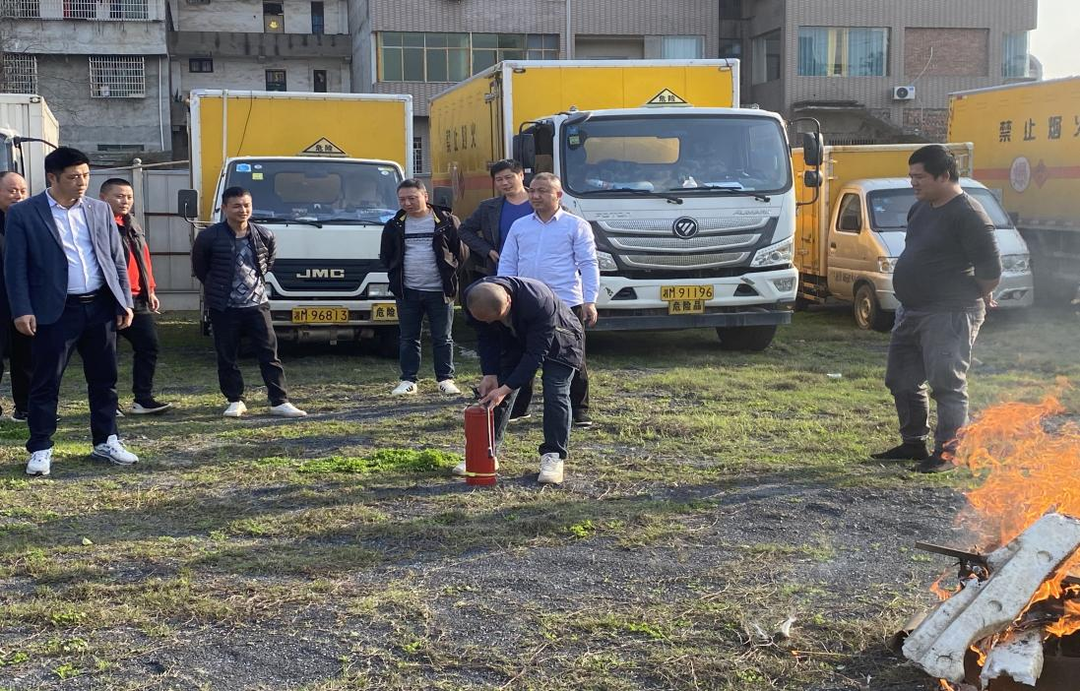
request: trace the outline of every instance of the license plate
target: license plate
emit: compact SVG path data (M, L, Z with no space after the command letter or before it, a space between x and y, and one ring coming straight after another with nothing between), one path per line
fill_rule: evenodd
M704 314L705 300L697 299L699 300L671 300L668 302L669 306L669 314Z
M396 303L375 303L372 307L372 321L383 321L394 322L398 321L398 317L396 307Z
M714 287L711 285L670 285L666 286L661 286L661 299L668 302L679 301L700 301L713 299L714 295Z
M349 310L344 307L294 307L292 310L292 322L306 324L326 324L347 323L349 320Z

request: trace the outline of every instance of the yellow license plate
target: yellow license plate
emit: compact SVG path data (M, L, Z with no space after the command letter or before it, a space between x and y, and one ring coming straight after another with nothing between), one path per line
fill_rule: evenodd
M396 303L375 303L372 307L372 321L383 321L394 322L398 321L398 317L396 307Z
M711 300L714 296L714 287L711 285L670 285L666 286L661 286L661 299L668 302L679 301L694 301Z
M294 307L292 310L292 322L306 324L326 324L347 323L349 320L349 309L342 307Z
M705 300L671 300L668 302L669 306L669 314L703 314Z

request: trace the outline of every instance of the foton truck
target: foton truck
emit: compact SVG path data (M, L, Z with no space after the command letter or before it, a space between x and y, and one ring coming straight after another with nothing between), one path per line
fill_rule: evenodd
M1059 301L1074 298L1080 283L1080 76L1061 79L1018 84L952 94L950 99L949 136L952 140L973 142L975 146L975 177L999 194L1005 209L1012 217L1031 250L1033 269L1041 297Z
M179 212L189 218L198 209L197 227L221 221L221 195L225 188L238 185L253 192L253 220L275 232L278 258L267 281L272 319L276 331L286 340L335 342L374 337L395 339L396 309L378 255L382 225L397 211L396 185L411 172L412 122L411 97L394 95L194 90L190 97L191 177L194 189L180 192Z
M897 304L892 285L892 270L904 247L908 211L916 200L908 177L898 177L908 171L908 157L923 144L824 147L822 171L823 181L815 204L799 206L795 248L796 264L800 272L800 301L820 302L835 299L852 303L856 323L862 328L883 331L891 329ZM995 234L1003 265L1002 281L993 294L1002 308L1031 306L1034 292L1026 245L990 190L969 177L961 177L961 187L981 204L997 228ZM972 144L946 144L957 158L962 176L970 174ZM797 187L800 202L813 197L813 190L803 190L800 179ZM801 158L797 150L792 157L798 174Z
M42 97L33 95L0 94L0 171L18 171L27 179L31 195L45 190L44 157L59 144L59 127L56 119Z
M435 198L452 202L455 213L464 219L482 199L496 195L488 170L493 161L513 157L525 165L527 182L538 172L555 172L564 182L563 206L590 222L596 242L601 273L598 330L640 330L715 327L723 348L761 350L769 345L779 324L790 322L798 275L792 264L795 206L790 156L783 119L771 112L739 108L738 60L505 61L432 98L430 113Z

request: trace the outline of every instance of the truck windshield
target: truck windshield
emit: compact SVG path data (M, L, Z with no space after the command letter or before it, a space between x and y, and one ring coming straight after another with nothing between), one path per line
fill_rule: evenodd
M563 182L568 192L601 196L629 196L631 192L675 192L679 195L728 196L733 193L781 193L790 186L790 157L780 122L772 118L734 115L693 115L662 118L644 115L599 117L564 127L562 136Z
M906 231L908 212L916 201L914 191L908 188L873 191L869 193L868 198L872 228L879 231ZM990 190L979 187L963 187L964 191L981 204L996 228L1002 229L1015 227Z
M5 172L16 170L14 159L13 147L11 141L6 134L0 133L0 170Z
M288 221L293 220L322 224L367 222L383 223L394 215L398 208L396 188L401 179L396 167L381 164L313 158L309 160L269 160L265 159L237 160L230 163L227 173L226 186L238 186L248 189L252 194L254 218Z

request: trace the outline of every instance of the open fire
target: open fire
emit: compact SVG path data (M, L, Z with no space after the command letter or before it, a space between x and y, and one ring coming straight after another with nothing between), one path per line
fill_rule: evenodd
M1009 402L989 409L963 431L956 461L968 467L982 482L967 494L968 507L958 519L977 539L971 552L921 544L925 549L953 556L959 561L959 572L948 571L930 588L944 601L906 638L903 654L939 680L942 689L1076 689L1080 662L1080 577L1080 535L1080 425L1058 420L1065 410L1054 395L1037 404Z

